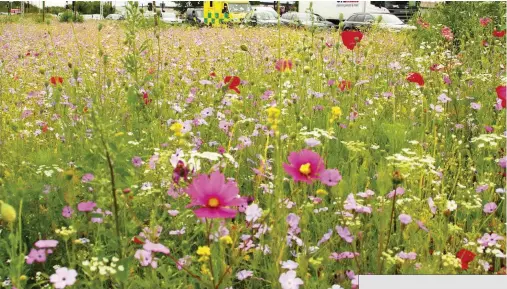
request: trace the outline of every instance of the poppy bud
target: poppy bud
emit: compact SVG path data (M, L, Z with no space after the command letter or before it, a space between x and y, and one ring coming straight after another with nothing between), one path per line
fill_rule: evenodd
M68 67L71 68L72 68L72 63L68 62Z
M121 191L125 194L129 194L131 191L131 189L130 188L126 188Z
M73 71L73 76L76 80L77 79L79 72L80 71L76 68L74 68Z
M15 221L16 217L16 212L14 208L10 205L1 201L0 202L0 215L1 219L7 222L7 223L11 223Z
M392 179L393 185L397 185L402 183L403 181L403 177L399 171L394 171L392 175Z
M246 52L248 52L248 48L247 45L243 44L241 44L240 47L240 49Z
M310 73L311 69L309 66L304 66L303 71L305 73Z
M40 68L39 71L40 74L44 75L45 73L45 69L44 68Z
M237 122L239 119L240 118L236 115L234 115L232 119L233 119L234 122Z
M101 23L99 23L98 27L98 31L101 31L103 27L103 24Z

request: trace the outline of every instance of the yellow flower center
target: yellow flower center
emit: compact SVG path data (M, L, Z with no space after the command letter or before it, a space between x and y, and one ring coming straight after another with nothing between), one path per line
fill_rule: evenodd
M218 199L214 197L212 199L211 197L208 201L208 206L214 208L219 206L219 204L220 204Z
M300 173L304 174L305 175L309 175L311 172L310 163L306 163L306 164L301 165L299 169Z

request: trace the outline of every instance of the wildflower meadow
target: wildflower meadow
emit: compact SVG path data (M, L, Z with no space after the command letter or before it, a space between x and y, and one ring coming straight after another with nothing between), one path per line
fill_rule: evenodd
M135 2L127 5L126 21L85 21L81 23L62 23L50 18L44 22L35 17L0 18L0 288L316 288L360 288L358 275L506 274L506 207L505 203L506 141L506 60L505 3L463 3L438 6L409 20L417 29L395 32L375 27L359 31L285 27L214 27L172 26L142 16Z

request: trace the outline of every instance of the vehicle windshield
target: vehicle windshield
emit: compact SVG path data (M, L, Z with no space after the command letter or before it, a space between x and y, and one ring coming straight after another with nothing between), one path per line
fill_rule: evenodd
M325 20L324 19L318 15L306 13L297 13L295 18L301 21L312 21L312 20L316 22L321 21Z
M250 4L246 3L230 3L229 5L228 3L228 8L229 12L234 13L245 13L250 11L251 9L251 8Z
M164 18L174 19L176 18L176 14L172 13L166 13L168 14L164 14Z
M278 13L276 11L269 9L257 9L256 11L265 13L269 13L271 15L275 18L278 19Z
M257 18L259 20L277 20L278 18L274 16L270 13L266 11L259 12L259 11L254 14Z
M391 24L395 24L399 25L404 23L396 16L391 14L373 14L372 16L377 19L380 17L381 17L381 23Z

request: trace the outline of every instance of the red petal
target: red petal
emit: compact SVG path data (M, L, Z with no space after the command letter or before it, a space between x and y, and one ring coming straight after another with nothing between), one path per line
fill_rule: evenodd
M468 250L464 249L461 249L456 255L457 258L461 260L462 265L462 269L464 270L468 269L468 263L473 261L476 255L472 252Z
M413 82L416 83L421 86L424 86L424 80L421 74L420 74L416 72L412 72L408 75L407 79L409 82Z
M133 237L132 240L134 243L139 244L144 244L144 241L143 241L136 237Z
M356 37L358 40L357 42L359 42L362 40L363 34L359 31L343 31L341 34L342 41L345 46L350 50L353 50L356 44Z

